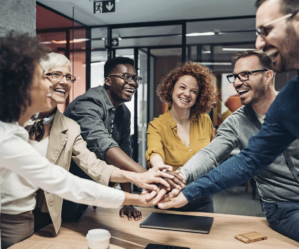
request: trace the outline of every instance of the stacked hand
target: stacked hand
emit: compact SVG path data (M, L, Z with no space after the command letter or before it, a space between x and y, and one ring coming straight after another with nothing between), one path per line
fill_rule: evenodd
M183 177L177 172L172 171L172 167L167 165L160 165L162 166L155 167L146 172L142 173L135 174L131 179L132 182L139 187L146 189L142 194L138 196L138 200L133 203L146 207L155 205L159 204L159 208L163 209L167 209L173 207L180 207L186 205L188 202L182 193L180 193L181 189L185 187L185 181ZM127 216L130 221L133 217L135 221L136 220L140 220L142 216L140 211L139 211L131 205L128 205L123 207L120 211L120 217Z

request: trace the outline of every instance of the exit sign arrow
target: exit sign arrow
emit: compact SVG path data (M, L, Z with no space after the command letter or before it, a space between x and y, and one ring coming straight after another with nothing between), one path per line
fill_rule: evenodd
M117 38L113 38L111 41L112 45L114 46L118 46L119 44L118 39Z
M115 0L111 0L109 1L95 1L94 4L94 13L108 13L115 12L116 7L115 4Z
M108 5L107 3L106 7L110 12L113 8L114 6L115 5L110 2L108 2Z

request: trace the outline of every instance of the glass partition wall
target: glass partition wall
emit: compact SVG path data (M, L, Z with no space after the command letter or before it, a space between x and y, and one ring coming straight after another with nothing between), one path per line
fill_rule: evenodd
M95 21L90 22L84 13L74 8L73 13L73 18L68 18L52 12L41 4L37 5L37 32L43 42L47 44L54 52L63 53L71 60L74 74L77 78L70 95L69 102L92 87L104 84L104 65L107 59L119 56L125 56L134 59L136 70L143 80L132 100L126 104L131 112L131 141L134 160L145 167L146 135L148 123L165 111L166 105L161 102L156 94L156 89L162 78L180 63L189 60L200 63L212 70L216 77L216 84L218 95L217 104L210 114L215 127L219 126L224 120L228 116L240 106L240 102L232 85L227 81L225 76L233 71L232 57L238 52L255 48L255 16L249 16L234 18L218 18L191 20L120 24L108 25L95 25ZM287 80L292 77L294 73L285 73L276 75L276 88L280 89ZM65 107L61 107L62 112Z

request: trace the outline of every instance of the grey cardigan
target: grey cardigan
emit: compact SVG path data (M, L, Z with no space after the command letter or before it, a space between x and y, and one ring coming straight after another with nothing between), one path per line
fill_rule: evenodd
M237 149L241 150L246 147L251 136L256 135L261 127L261 125L252 107L249 105L240 108L230 116L222 123L214 140L207 146L196 154L186 163L181 171L185 174L187 183L190 183L219 165L228 157L232 150ZM259 193L263 201L269 202L284 201L292 201L299 202L299 184L295 177L299 171L299 140L295 140L272 164L261 173L255 177Z

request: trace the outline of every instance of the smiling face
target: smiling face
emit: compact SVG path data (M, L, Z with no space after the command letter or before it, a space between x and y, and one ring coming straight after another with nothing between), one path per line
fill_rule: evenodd
M181 77L180 77L176 83L175 84L172 93L172 106L175 106L180 108L189 109L195 104L197 97L199 93L199 87L197 81L193 76L189 75L185 75Z
M72 85L72 83L67 82L65 77L58 81L54 79L50 76L47 76L47 80L51 82L52 84L52 91L51 95L52 101L52 108L56 108L57 104L64 104L66 100L69 95L70 90ZM60 66L62 67L57 67L51 68L48 72L48 73L55 72L60 72L64 75L71 74L69 66Z
M31 104L27 107L26 111L28 112L32 115L38 112L42 112L49 111L51 108L51 90L52 84L47 80L46 79L42 66L38 63L36 63L36 67L34 73L30 92Z
M138 87L138 84L133 80L129 81L131 82L126 82L123 78L119 78L123 77L123 73L128 73L133 76L137 75L136 74L136 70L132 65L128 64L118 64L115 69L110 72L110 75L115 75L116 74L120 76L120 77L114 76L109 76L105 78L105 83L108 87L108 88L107 92L112 103L117 107L121 103L130 101L135 92Z
M299 51L298 46L299 38L298 34L299 30L298 25L298 13L294 18L290 19L281 20L274 23L268 26L266 26L267 36L263 38L260 36L257 37L256 44L256 48L262 50L272 57L273 62L274 66L274 71L278 72L294 70L299 70ZM280 0L268 0L260 6L257 12L256 17L256 26L257 28L285 15L280 10ZM293 28L296 27L297 31Z
M266 79L265 74L268 72L260 72L254 73L249 75L249 80L241 82L237 77L233 84L233 85L237 92L243 105L254 104L258 102L265 94L266 90ZM235 63L234 74L238 74L242 72L247 72L262 69L264 69L262 65L260 65L259 58L253 55L252 56L241 58Z

